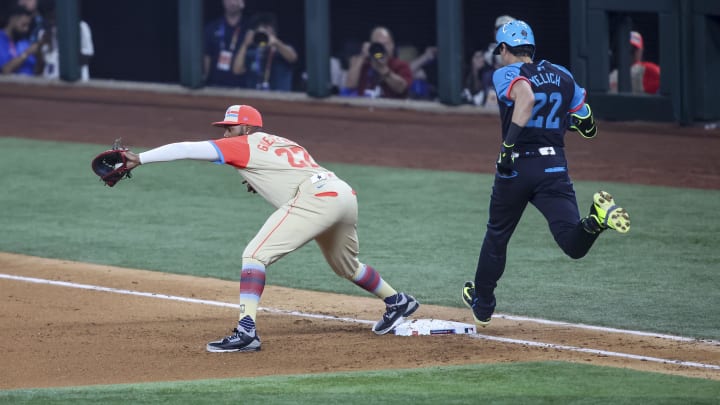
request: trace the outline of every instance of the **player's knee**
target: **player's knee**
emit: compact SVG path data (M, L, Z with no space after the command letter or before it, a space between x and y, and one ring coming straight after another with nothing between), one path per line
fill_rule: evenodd
M564 253L569 257L576 260L582 258L586 255L588 251L586 250L582 250L564 249Z
M247 264L263 265L261 266L266 267L271 263L268 261L263 259L256 256L249 255L247 256L243 255L242 260L242 262L243 266Z

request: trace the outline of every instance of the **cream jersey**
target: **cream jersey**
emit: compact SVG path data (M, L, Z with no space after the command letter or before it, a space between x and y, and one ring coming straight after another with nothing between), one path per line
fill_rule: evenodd
M328 176L328 171L316 163L307 151L295 142L285 138L263 132L256 132L252 134L219 139L210 141L216 148L219 156L217 163L230 165L236 168L246 181L264 198L277 209L295 196L301 183L310 179L313 175Z

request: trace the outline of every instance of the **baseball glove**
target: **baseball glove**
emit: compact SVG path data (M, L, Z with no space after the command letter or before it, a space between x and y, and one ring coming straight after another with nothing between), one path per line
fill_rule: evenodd
M127 166L127 158L125 152L129 149L121 145L121 138L117 138L113 144L110 150L105 151L97 155L92 161L91 166L94 173L98 175L107 186L112 187L118 182L124 178L131 178L131 170Z

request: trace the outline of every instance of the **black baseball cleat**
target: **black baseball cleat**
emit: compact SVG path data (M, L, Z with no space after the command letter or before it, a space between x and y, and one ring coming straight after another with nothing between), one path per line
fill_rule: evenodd
M464 286L462 290L462 298L465 305L473 311L473 316L475 323L479 326L485 327L489 325L491 321L491 315L480 314L477 306L477 299L476 295L474 282L470 281L467 281Z
M373 328L373 332L379 335L385 334L389 332L399 325L405 318L413 314L420 306L419 302L413 297L400 291L398 294L388 297L384 301L386 304L386 311L381 320L376 323Z
M207 352L236 352L261 351L261 343L259 337L256 332L255 327L248 331L241 327L233 329L233 334L216 341L209 342L206 347Z

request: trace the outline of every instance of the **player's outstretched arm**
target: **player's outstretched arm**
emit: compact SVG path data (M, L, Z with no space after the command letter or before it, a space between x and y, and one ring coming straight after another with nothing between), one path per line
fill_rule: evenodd
M209 161L218 161L220 158L219 152L210 141L201 141L199 142L180 142L165 145L137 154L137 165L158 162L163 162L187 159Z

